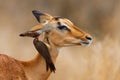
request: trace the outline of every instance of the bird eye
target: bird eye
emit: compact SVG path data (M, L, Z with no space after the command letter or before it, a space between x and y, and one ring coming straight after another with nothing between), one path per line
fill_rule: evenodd
M60 25L62 26L58 26L58 29L63 30L70 30L66 27L68 26Z

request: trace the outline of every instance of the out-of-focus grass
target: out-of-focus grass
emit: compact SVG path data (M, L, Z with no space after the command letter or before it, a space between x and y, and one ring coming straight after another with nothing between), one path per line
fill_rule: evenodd
M87 47L75 47L65 48L60 51L62 53L60 53L56 63L56 67L57 69L56 73L51 75L49 79L50 80L120 80L120 48L120 44L119 40L115 39L114 40L110 38L107 38L101 41L95 41L91 46Z

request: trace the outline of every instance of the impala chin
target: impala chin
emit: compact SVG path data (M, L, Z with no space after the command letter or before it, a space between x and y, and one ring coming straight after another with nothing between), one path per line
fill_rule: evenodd
M87 40L89 41L84 41L80 42L81 46L89 46L92 42L92 40Z

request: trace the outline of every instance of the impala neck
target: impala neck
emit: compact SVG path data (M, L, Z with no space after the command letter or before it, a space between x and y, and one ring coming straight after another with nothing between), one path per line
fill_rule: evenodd
M46 44L47 46L48 44L48 48L53 61L53 63L56 59L58 55L58 47L53 44L49 39L47 36L44 41Z
M47 80L47 79L51 73L50 70L46 71L46 64L44 58L38 53L33 60L27 62L23 62L23 63L25 70L27 77L28 75L29 80ZM55 63L56 59L58 55L58 50L56 46L47 38L45 38L43 42L47 44L48 46L49 51L52 59L55 65Z

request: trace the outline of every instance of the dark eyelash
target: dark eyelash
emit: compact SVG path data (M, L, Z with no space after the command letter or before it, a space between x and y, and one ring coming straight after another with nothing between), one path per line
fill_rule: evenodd
M66 27L68 26L61 25L63 26L58 26L58 29L63 30L70 30Z

